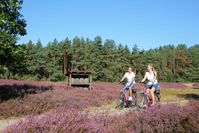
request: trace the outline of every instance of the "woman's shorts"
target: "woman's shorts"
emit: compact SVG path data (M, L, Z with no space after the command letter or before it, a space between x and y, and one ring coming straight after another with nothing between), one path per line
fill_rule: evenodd
M156 91L158 88L158 84L153 84L151 85L146 85L146 88L150 89L155 88Z
M136 85L135 81L134 83L133 83L129 85L128 86L128 82L123 89L124 90L128 91L130 87L131 88L134 88Z

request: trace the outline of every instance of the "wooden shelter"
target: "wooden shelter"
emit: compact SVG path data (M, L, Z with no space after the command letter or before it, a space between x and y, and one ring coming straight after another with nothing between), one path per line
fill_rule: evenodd
M89 90L91 90L92 78L91 72L87 71L72 71L68 72L68 82L70 86L76 87L80 87L85 88Z
M92 75L91 71L87 71L90 70L88 66L81 64L77 63L79 62L73 62L72 59L73 57L66 52L65 52L63 60L64 61L63 64L63 72L67 77L68 75L68 84L71 86L76 87L87 88L85 89L91 90L92 76Z

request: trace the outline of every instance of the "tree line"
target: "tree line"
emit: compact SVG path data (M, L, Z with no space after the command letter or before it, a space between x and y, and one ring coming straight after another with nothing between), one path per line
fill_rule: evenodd
M197 44L191 47L187 47L184 43L177 46L171 45L166 45L155 49L145 50L140 50L136 44L131 50L127 45L120 44L116 44L114 40L106 39L104 42L101 37L97 36L92 40L88 38L76 37L71 40L67 38L65 40L59 41L55 40L44 46L39 39L35 44L31 41L25 44L16 45L17 40L22 36L26 35L26 22L20 12L23 1L21 0L1 0L0 5L0 78L39 80L62 81L66 80L66 75L68 71L91 71L93 76L93 81L103 81L110 82L119 81L119 80L129 66L133 67L137 76L137 80L142 78L145 72L147 63L152 63L157 71L159 80L162 81L172 82L191 81L199 80L199 45Z
M44 47L39 39L35 44L31 41L26 44L20 45L23 50L23 58L16 59L16 62L20 64L17 69L16 66L9 68L9 72L7 73L10 78L23 79L39 80L62 81L66 79L66 75L68 71L91 71L93 76L93 81L100 81L111 82L118 81L122 76L129 66L133 67L135 72L137 76L137 80L142 78L146 70L146 66L148 63L152 63L158 73L158 78L160 81L173 82L179 82L192 81L199 80L199 45L195 45L191 47L187 48L186 44L179 44L178 46L170 45L166 45L155 49L145 50L139 50L138 46L135 44L131 50L127 45L116 44L114 40L108 39L103 42L101 36L96 36L93 40L82 38L76 37L72 40L66 39L59 42L55 39Z

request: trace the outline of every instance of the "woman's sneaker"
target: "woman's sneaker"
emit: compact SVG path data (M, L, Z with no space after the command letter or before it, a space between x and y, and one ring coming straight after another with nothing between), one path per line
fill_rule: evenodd
M132 101L132 96L129 96L129 99L127 100Z
M148 105L148 107L152 107L152 102L153 101L149 100Z

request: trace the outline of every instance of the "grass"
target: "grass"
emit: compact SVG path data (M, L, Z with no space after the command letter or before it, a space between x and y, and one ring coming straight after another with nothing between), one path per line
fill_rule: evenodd
M167 103L171 103L184 104L188 102L188 101L192 99L199 100L199 89L181 89L169 88L167 89L161 89L161 102L162 104ZM116 106L116 101L113 101L108 104L105 104L99 107L91 107L86 110L91 110L95 112L107 111L111 112L115 112L119 111L115 108Z
M169 89L162 89L161 92L161 102L176 102L187 101L191 99L193 99L198 100L199 96L199 89L176 89L173 88Z

